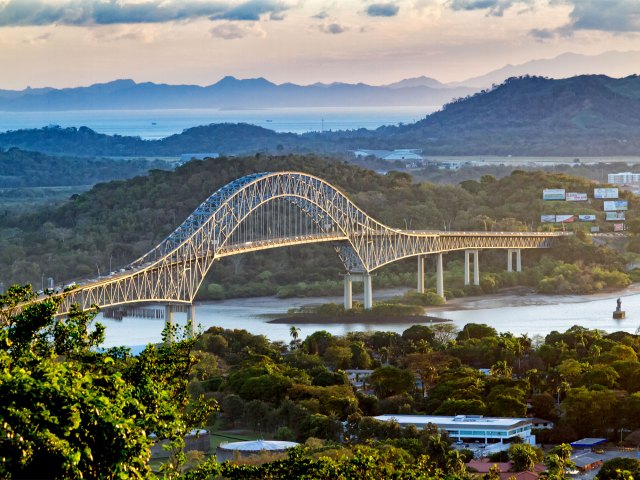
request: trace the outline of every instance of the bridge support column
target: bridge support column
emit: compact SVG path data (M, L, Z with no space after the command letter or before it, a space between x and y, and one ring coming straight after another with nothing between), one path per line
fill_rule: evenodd
M344 310L348 310L353 308L352 295L352 278L350 273L344 274Z
M369 272L364 272L362 276L363 277L364 291L364 309L369 311L372 307L372 291L371 276Z
M173 309L172 305L168 304L165 307L165 328L169 327L169 331L167 339L169 343L173 343L173 328L174 324L173 319Z
M521 272L521 249L508 249L508 271L511 272L513 271L513 255L515 252L516 256L516 270L517 272Z
M438 252L436 259L436 291L437 295L441 296L446 301L444 294L444 288L443 265L443 254Z
M190 321L190 337L195 339L197 330L196 325L196 310L195 306L192 302L188 307L187 312L187 320L188 324Z
M478 259L479 257L478 250L465 250L464 280L464 285L470 285L470 255L473 255L473 267L474 271L473 273L474 285L479 285L479 263Z
M424 284L425 286L424 279L424 256L420 255L416 258L418 259L417 282L417 292L420 293L424 293Z

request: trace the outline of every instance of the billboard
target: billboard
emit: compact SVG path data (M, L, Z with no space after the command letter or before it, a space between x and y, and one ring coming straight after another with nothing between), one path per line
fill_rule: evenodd
M569 223L574 222L576 216L572 215L556 215L556 223Z
M567 192L566 195L566 201L587 201L588 198L587 193L573 192Z
M596 215L594 214L585 214L583 215L579 215L579 221L591 222L596 221Z
M543 192L543 200L560 200L564 201L565 199L565 189L544 189Z
M606 212L606 221L616 221L625 220L625 212Z
M590 232L592 233L596 233L600 231L599 227L597 226L593 226L590 228Z
M545 214L541 215L541 223L555 223L556 217L554 214L548 215L543 215Z
M594 188L594 199L618 199L618 188Z
M617 224L613 224L614 230L615 231L624 231L624 224L622 223L615 223Z
M628 210L628 201L624 200L617 200L615 201L605 201L603 202L604 206L604 211L611 211Z

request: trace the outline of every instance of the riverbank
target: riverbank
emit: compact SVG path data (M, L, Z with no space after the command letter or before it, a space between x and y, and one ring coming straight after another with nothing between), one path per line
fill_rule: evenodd
M494 294L488 294L477 296L455 298L447 301L444 305L427 307L427 312L434 312L487 309L509 307L519 307L553 305L562 305L570 303L585 303L597 300L622 298L640 293L640 283L635 283L624 289L620 290L604 291L587 295L552 295L536 293L533 289L525 287L513 287ZM612 303L612 310L615 310L615 299Z
M506 290L498 294L452 299L444 306L427 308L426 315L446 321L451 321L458 329L469 323L486 323L500 332L545 336L553 330L564 331L576 325L608 332L623 331L635 333L640 321L640 284L635 284L623 290L603 292L590 295L541 295L526 289ZM260 297L196 303L196 321L203 332L212 326L233 329L244 329L256 335L264 335L272 341L290 341L290 325L299 326L301 339L319 330L325 330L333 335L345 335L352 331L390 331L400 333L417 323L426 323L424 317L412 318L412 322L372 323L357 317L354 323L268 323L270 319L285 318L289 309L322 304L329 302L342 303L342 297L326 297L283 299L272 297ZM105 318L99 313L98 320L106 326L106 346L138 346L161 341L161 334L164 324L164 319L154 319L127 317L120 321ZM374 300L402 296L409 288L374 290ZM622 299L622 309L626 311L626 320L612 320L612 313L615 309L617 297ZM186 323L186 313L175 313L176 324ZM353 298L361 301L361 294Z
M387 316L368 315L365 313L360 313L356 315L347 315L331 316L309 313L307 314L295 314L270 320L266 323L274 324L317 325L335 324L342 325L364 324L373 325L409 324L441 323L450 321L444 318L425 315L409 315Z

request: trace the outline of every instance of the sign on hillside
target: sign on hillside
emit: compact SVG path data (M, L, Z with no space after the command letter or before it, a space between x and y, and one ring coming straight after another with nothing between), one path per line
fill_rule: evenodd
M565 189L544 189L543 192L543 200L560 200L564 201L565 199Z
M618 199L618 188L594 188L594 199Z
M624 200L617 200L615 201L604 201L603 203L604 207L604 211L613 211L628 210L628 201Z
M587 193L575 192L567 192L566 195L566 201L587 201L588 198Z

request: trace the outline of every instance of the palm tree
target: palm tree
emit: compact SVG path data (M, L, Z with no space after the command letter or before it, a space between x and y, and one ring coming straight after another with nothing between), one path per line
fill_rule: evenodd
M512 374L512 367L510 367L506 361L502 360L492 365L491 370L491 374L497 377L506 377L511 378Z
M299 328L295 326L291 326L290 329L290 336L292 337L292 341L290 342L291 348L292 349L293 349L297 348L300 342L299 338L300 328Z
M290 329L290 335L292 338L294 342L298 340L300 331L300 328L299 328L295 326L291 326Z

